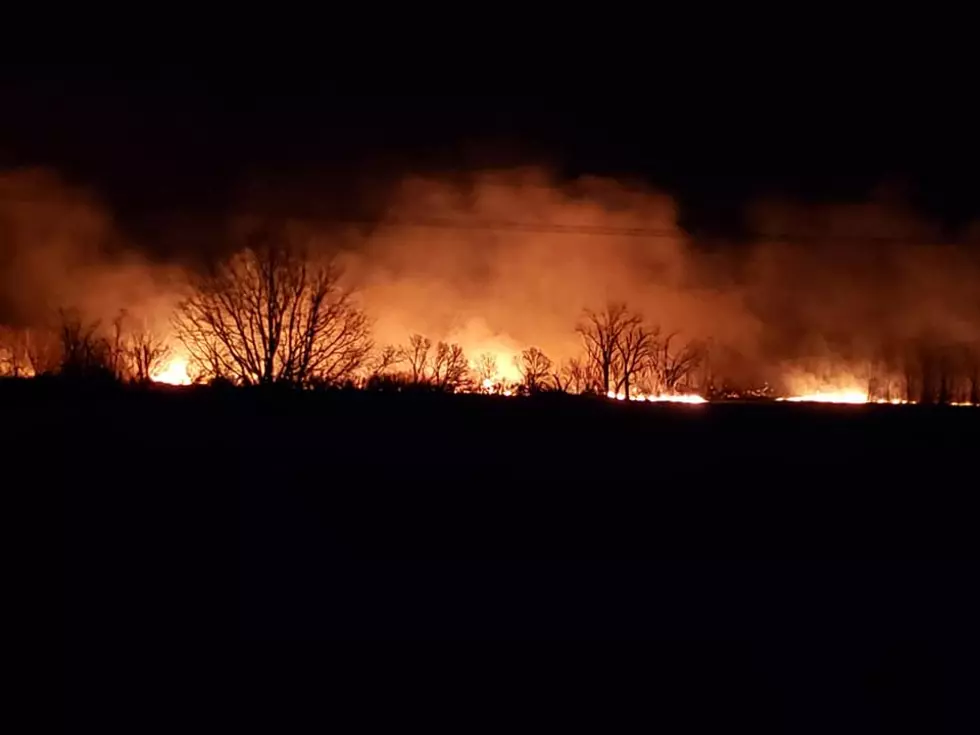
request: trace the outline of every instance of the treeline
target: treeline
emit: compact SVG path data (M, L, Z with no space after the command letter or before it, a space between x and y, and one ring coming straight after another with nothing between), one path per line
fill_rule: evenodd
M0 328L0 375L18 377L49 375L72 379L149 383L177 357L185 359L196 382L242 385L281 384L307 388L343 386L386 391L409 390L530 394L546 391L605 394L627 397L695 393L706 398L766 396L770 389L740 367L737 351L709 341L690 341L673 332L665 332L624 303L614 301L597 310L585 309L575 329L582 343L579 356L557 362L533 345L515 357L513 366L498 365L496 354L466 355L461 345L414 334L402 345L375 345L370 321L334 260L319 258L276 237L266 237L202 273L189 275L188 296L176 306L167 335L151 333L139 320L123 312L110 322L87 321L71 310L59 310L45 328ZM980 347L976 343L951 345L937 338L920 339L902 352L881 354L867 366L869 397L930 403L980 402ZM517 381L505 382L500 374L516 374Z
M911 342L901 351L883 351L870 365L868 391L871 399L900 400L925 404L969 403L980 405L980 343L961 342L956 344L934 336L927 336Z
M321 259L274 238L252 245L202 274L191 275L187 298L179 303L171 320L172 342L138 327L138 321L123 313L110 323L84 320L76 311L60 310L46 328L4 328L0 335L0 374L16 377L55 375L63 377L147 382L178 353L186 356L194 375L199 382L226 382L238 385L286 384L308 387L344 385L387 390L421 389L451 392L531 393L549 391L610 393L671 392L695 388L691 377L704 360L701 346L680 343L676 335L663 335L622 304L611 304L600 312L586 311L578 330L583 340L583 355L557 364L538 347L529 347L514 359L520 380L505 385L501 377L496 355L467 356L460 344L434 342L424 335L412 335L404 345L375 346L370 321L351 290L342 286L343 273L333 260Z
M42 328L18 328L0 325L0 376L11 377L57 376L62 378L92 381L125 381L146 383L171 358L173 349L162 340L146 330L135 327L126 313L122 312L109 324L84 319L76 310L59 309L51 324Z

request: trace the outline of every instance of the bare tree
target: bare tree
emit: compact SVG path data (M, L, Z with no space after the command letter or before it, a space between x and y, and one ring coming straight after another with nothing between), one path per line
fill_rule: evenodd
M637 316L630 313L624 303L616 303L610 302L601 313L585 309L584 318L576 329L582 338L589 360L601 377L601 387L604 392L609 392L618 354L617 343L624 331L640 320Z
M462 349L458 344L451 344L440 341L436 346L436 350L432 360L430 378L431 382L436 386L442 389L452 391L458 390L466 385L469 372L468 362Z
M675 393L691 375L700 362L702 355L701 347L698 343L690 342L678 348L674 343L677 333L672 333L657 344L650 367L659 392L668 393Z
M552 361L541 349L532 346L522 352L520 358L515 360L522 377L522 384L528 393L535 393L547 387L552 369Z
M128 370L134 380L143 383L149 382L158 371L170 358L172 351L168 345L148 331L139 330L131 333L126 340L125 352L129 368Z
M629 318L614 343L616 359L617 382L616 393L623 392L629 401L632 379L646 367L658 352L657 336L660 331L656 328L649 328L644 325L638 314Z
M100 321L86 321L76 312L62 309L58 311L59 317L58 335L60 343L60 361L58 372L65 377L90 379L97 378L119 378L116 348L116 331L110 339L101 335L102 327Z
M244 384L281 382L335 384L351 378L364 363L373 348L367 316L355 303L351 292L340 287L341 269L330 260L320 261L274 237L242 251L193 280L191 295L180 303L174 320L177 333L192 359L210 377L225 377Z
M498 366L496 356L491 353L483 353L477 358L475 371L477 379L482 387L488 383L493 384L498 374Z
M379 351L370 357L366 365L369 375L381 375L388 372L401 361L401 354L397 347L390 345L386 345Z
M573 392L570 377L566 369L566 365L561 363L551 374L551 380L557 391L563 393L568 393Z
M432 341L420 334L414 334L410 337L408 346L399 350L400 359L407 362L412 382L417 383L424 382L427 378L429 363L429 355L432 345Z
M599 379L595 372L594 366L590 359L572 358L563 363L559 370L552 376L560 390L573 393L584 393L597 389Z
M436 343L434 351L432 341L423 335L414 334L410 337L408 345L402 347L397 350L397 362L403 362L408 366L403 379L416 385L427 385L444 390L456 390L464 386L470 373L468 362L460 345L443 342Z

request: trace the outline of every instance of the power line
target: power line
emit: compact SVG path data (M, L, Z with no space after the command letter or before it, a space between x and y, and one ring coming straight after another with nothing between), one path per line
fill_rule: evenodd
M680 228L664 227L627 227L524 222L505 220L438 218L404 218L383 216L378 218L322 217L282 217L294 221L321 222L328 225L346 225L364 228L370 231L398 229L433 229L492 232L515 232L596 237L623 237L643 239L697 239L699 235ZM774 242L791 244L822 243L882 244L901 245L929 245L952 244L949 240L869 234L850 235L841 233L820 234L743 232L736 237L711 236L707 239L752 242ZM26 204L60 203L60 198L12 196L0 196L0 200ZM977 240L969 240L964 243L973 243Z
M629 237L653 239L689 239L697 236L680 228L626 227L579 225L567 225L555 223L527 223L503 220L485 220L463 221L441 218L409 219L395 218L374 220L344 218L331 223L357 225L375 229L418 228L512 232L617 237ZM939 240L933 241L920 238L874 235L819 234L807 235L788 233L745 233L740 240L795 243L814 242L839 242L918 245L941 244Z
M686 235L682 230L667 228L617 227L607 226L567 225L555 223L529 223L501 220L485 220L463 221L444 218L423 218L415 219L387 218L376 220L365 220L343 219L335 222L342 224L358 224L377 229L410 228L423 228L486 231L505 231L573 235L641 237L658 238L682 238Z

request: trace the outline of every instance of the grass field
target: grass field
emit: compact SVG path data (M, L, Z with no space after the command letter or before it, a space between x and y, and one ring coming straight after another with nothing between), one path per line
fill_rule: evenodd
M639 405L561 396L517 400L475 396L381 396L359 393L328 395L189 391L66 393L51 390L4 397L6 442L34 482L57 474L66 499L71 526L125 528L166 522L176 541L183 525L217 512L228 521L251 508L297 508L318 544L351 558L582 558L688 556L923 558L959 556L971 535L980 411L972 408L779 404ZM58 461L46 462L36 452L39 445Z
M813 660L842 682L898 651L911 662L909 685L936 697L935 661L970 650L979 611L974 600L978 409L780 404L639 405L552 396L523 400L473 396L397 396L200 391L80 391L20 384L0 386L6 451L17 518L29 518L28 550L60 547L70 700L80 712L102 713L122 696L137 710L180 681L175 707L184 712L216 685L208 672L246 667L255 644L279 640L591 638L660 640L663 676L710 670L733 705L778 715L758 685L781 687L782 670L808 683ZM919 726L933 715L907 715L901 705L892 720ZM50 534L50 519L61 511L60 534ZM746 655L763 667L746 674Z

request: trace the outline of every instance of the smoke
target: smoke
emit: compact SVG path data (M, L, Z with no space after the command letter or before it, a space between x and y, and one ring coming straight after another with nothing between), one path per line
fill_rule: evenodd
M563 186L538 169L473 174L465 183L416 178L406 179L392 195L383 223L359 244L354 270L368 307L376 314L378 339L398 342L413 330L460 343L470 354L495 353L500 361L532 344L556 359L577 355L582 347L575 330L584 308L601 309L610 301L624 301L666 331L679 331L690 339L714 339L750 345L757 342L762 323L744 305L744 293L705 257L700 259L677 224L676 206L669 195L618 182L588 178Z
M467 181L410 178L392 195L387 213L390 228L380 227L361 244L358 273L368 303L377 315L379 339L396 341L412 330L459 342L470 351L509 352L534 343L556 358L577 354L582 348L573 330L584 308L600 308L609 300L625 301L665 332L678 332L682 338L708 340L727 348L728 370L741 373L743 378L776 382L787 373L805 374L815 383L823 373L870 362L919 338L971 344L980 339L980 308L976 286L980 272L976 251L949 245L937 226L909 214L899 201L873 199L861 204L806 205L774 201L753 203L744 216L755 237L750 243L708 250L692 240L677 226L677 206L669 195L634 184L590 178L562 184L537 169L472 174Z
M894 200L872 199L863 204L807 205L772 200L747 207L744 220L757 237L750 242L708 247L691 239L677 224L678 206L671 196L634 183L592 177L563 183L541 168L406 178L385 191L382 217L369 223L304 222L302 238L341 251L351 278L374 321L378 344L403 344L412 332L461 344L472 360L486 351L495 355L503 375L514 375L513 357L531 344L558 361L581 353L575 329L584 308L600 309L609 301L624 301L652 323L687 340L708 340L727 349L731 369L769 381L800 373L815 379L863 364L912 341L926 338L973 344L980 342L980 264L975 250L948 244L950 237ZM174 306L183 266L153 262L116 227L111 214L92 193L71 185L50 171L32 170L0 174L0 322L23 325L44 322L57 307L75 307L91 318L109 319L121 309L164 329ZM980 239L976 225L963 239Z
M832 383L826 375L849 367L857 385L867 378L868 365L877 361L894 370L901 354L925 341L934 344L968 346L975 350L980 342L980 253L970 231L953 244L937 225L915 217L898 203L873 200L860 204L808 206L783 202L760 202L749 209L746 217L754 233L768 233L766 240L754 243L745 270L744 286L750 308L765 319L766 331L759 358L785 372L805 374L808 385Z
M125 239L116 228L111 215L92 192L69 184L49 170L31 169L0 173L0 323L15 326L40 326L50 324L59 309L75 310L86 320L112 321L123 309L150 329L163 329L174 301L174 287L180 272L179 266L153 264Z

